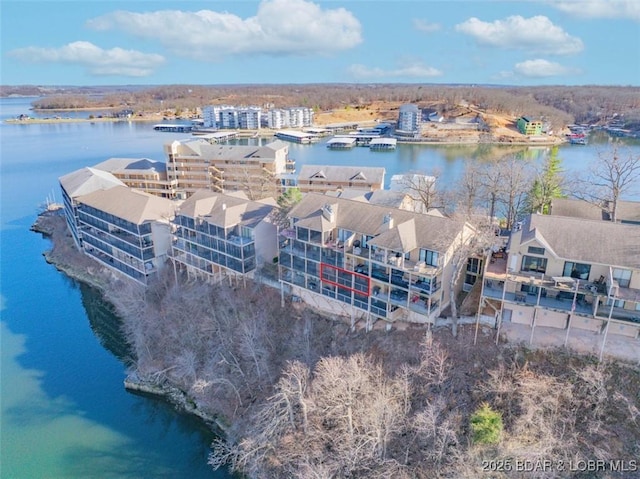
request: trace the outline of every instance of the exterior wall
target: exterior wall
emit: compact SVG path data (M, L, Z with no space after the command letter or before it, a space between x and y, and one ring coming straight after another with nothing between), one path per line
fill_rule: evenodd
M512 309L511 322L518 324L523 324L531 326L533 322L533 316L534 308L531 307L521 306L511 304L508 309Z
M562 329L566 329L568 320L568 316L566 313L562 313L544 309L538 309L536 313L535 324L537 326L542 326L558 328Z
M255 245L256 263L259 265L272 262L274 257L278 257L278 247L277 226L268 221L263 220L254 228L255 240Z
M614 321L610 321L609 327L608 334L613 334L625 336L634 338L638 338L640 331L640 324L624 323Z
M74 243L78 249L81 249L81 240L79 230L79 223L77 211L77 206L72 198L68 194L65 189L61 186L66 223L71 233Z
M154 222L151 226L151 230L155 257L153 261L156 268L160 268L167 258L170 251L172 242L171 239L171 229L169 223Z
M571 320L570 327L585 330L601 333L604 324L603 320L591 318L587 318L583 316L576 315L572 315Z

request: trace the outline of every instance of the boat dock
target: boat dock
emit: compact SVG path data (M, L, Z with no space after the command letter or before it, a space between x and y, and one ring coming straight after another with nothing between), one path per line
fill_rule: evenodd
M394 150L397 145L397 139L393 138L374 138L370 141L369 146L370 150L381 151L387 151Z
M204 139L210 143L215 144L228 141L234 139L238 137L238 131L218 131L210 132L203 130L199 131L195 131L191 134L200 138Z
M356 137L344 136L337 136L332 138L327 141L327 148L336 149L346 149L354 147L356 144Z
M294 142L303 144L307 144L318 140L318 136L315 134L307 132L302 132L294 130L282 130L277 132L276 132L274 136L282 140Z
M153 130L164 132L191 132L195 127L191 124L174 124L164 123L162 124L157 124L153 126Z

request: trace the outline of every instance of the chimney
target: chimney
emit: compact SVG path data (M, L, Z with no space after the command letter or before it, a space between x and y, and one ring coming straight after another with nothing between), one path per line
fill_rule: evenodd
M223 203L222 206L222 210L225 211L227 206L226 207L226 203Z
M383 224L386 224L388 228L388 229L392 229L394 226L394 221L392 217L391 213L387 213L384 217L383 220Z
M325 204L322 210L322 214L325 219L331 223L334 223L336 218L335 217L335 211L333 207L333 205L326 203L328 204Z

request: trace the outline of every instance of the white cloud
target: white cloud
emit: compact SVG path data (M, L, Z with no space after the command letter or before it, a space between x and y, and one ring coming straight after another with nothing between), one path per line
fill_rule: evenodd
M432 33L441 30L441 25L437 23L431 23L426 20L422 19L413 19L413 25L416 30L426 33Z
M376 67L370 67L360 64L354 64L349 67L348 71L351 76L358 80L374 80L387 79L410 78L414 79L425 78L430 78L443 75L440 70L418 63L413 64L393 69L387 70Z
M522 76L534 78L539 78L557 76L562 76L581 73L576 69L564 66L558 63L548 61L544 59L536 59L534 60L529 60L516 64L514 68L515 73Z
M640 21L640 1L636 0L591 0L571 1L562 0L558 1L550 0L546 2L564 12L584 18L614 18L631 19L636 21Z
M474 37L479 44L508 49L522 49L535 52L562 55L579 53L584 47L583 43L578 37L572 37L561 28L555 25L546 16L535 16L527 19L520 16L511 16L503 20L497 20L491 23L482 21L475 17L455 26L456 30Z
M352 48L362 42L360 21L345 8L323 9L317 4L304 0L264 0L259 6L256 15L245 19L230 13L205 10L195 12L167 10L144 13L118 11L90 20L87 26L100 30L119 29L138 37L157 41L175 53L200 60L214 60L229 54L259 54L292 55L325 54Z
M148 54L133 50L126 50L119 48L114 48L106 50L86 41L77 41L58 48L27 47L13 50L10 55L21 60L36 63L64 63L80 65L86 68L90 74L97 76L117 75L135 77L149 76L155 69L164 63L164 57L157 54Z

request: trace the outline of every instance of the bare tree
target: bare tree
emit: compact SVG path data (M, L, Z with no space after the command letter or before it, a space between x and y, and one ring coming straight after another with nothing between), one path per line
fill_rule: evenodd
M587 172L577 178L573 194L577 198L582 199L605 209L609 212L610 220L615 222L618 218L618 204L624 195L633 194L640 190L640 156L634 156L631 151L624 151L618 143L613 143L609 151L599 153L598 158L590 164Z
M420 172L410 172L402 175L398 187L410 197L419 208L416 210L425 213L434 208L443 208L445 205L443 193L438 185L439 171L434 171L431 175Z

